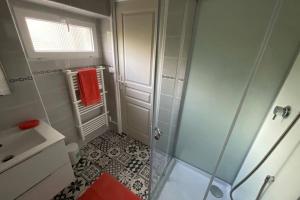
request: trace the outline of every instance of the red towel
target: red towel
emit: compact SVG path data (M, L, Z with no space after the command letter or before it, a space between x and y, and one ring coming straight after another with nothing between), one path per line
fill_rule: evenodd
M140 198L120 183L113 177L109 174L107 173L103 173L84 193L80 196L78 200L140 200Z
M85 68L78 70L78 80L79 88L80 98L83 104L83 105L88 106L97 103L101 101L101 98L99 89L99 85L97 77L97 73L95 68Z

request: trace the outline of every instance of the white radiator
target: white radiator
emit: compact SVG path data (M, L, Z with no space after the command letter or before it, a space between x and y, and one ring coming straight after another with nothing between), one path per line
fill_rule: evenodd
M89 106L85 106L82 104L78 94L79 94L78 89L78 84L77 71L67 70L65 70L67 80L69 88L70 95L73 103L74 112L76 117L77 122L77 126L81 135L82 140L85 140L85 137L89 134L98 129L104 126L108 126L108 115L106 99L106 93L104 81L103 71L105 68L101 66L97 66L96 68L98 81L99 85L99 90L101 97L101 102ZM101 114L87 121L83 121L83 117L82 116L90 113L91 112L96 110L96 109L100 110L103 108L104 111Z

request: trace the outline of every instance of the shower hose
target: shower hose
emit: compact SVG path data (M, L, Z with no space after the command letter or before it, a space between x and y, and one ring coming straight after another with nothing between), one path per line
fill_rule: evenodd
M249 174L248 174L240 181L230 190L230 199L233 200L234 200L232 194L233 196L233 192L249 179L261 166L268 158L281 142L293 127L296 124L300 117L300 113L298 113L290 124L283 133L273 145L270 149L262 159L252 170ZM256 200L259 200L260 197L262 192L264 191L260 190L259 194L257 195Z

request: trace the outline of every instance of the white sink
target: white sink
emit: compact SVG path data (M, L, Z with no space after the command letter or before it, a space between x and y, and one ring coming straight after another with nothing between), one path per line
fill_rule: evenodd
M39 152L48 146L60 140L64 139L64 136L48 125L41 120L40 125L32 129L25 130L21 130L16 127L0 132L0 173L15 165L31 156L32 156Z
M30 129L21 131L16 127L0 132L0 199L11 200L51 199L56 194L69 184L75 178L73 172L71 164L68 155L64 140L65 137L45 122L41 121L37 127Z
M35 129L29 129L31 130L21 131L16 131L10 132L0 137L0 160L1 164L7 162L8 162L14 158L14 157L19 155L28 150L46 141L46 139L39 134Z

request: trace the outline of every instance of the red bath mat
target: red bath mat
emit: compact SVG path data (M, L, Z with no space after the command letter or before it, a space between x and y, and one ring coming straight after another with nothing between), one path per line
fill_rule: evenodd
M80 200L140 200L140 198L120 183L112 176L111 175L107 173L103 173L84 193L79 199Z

